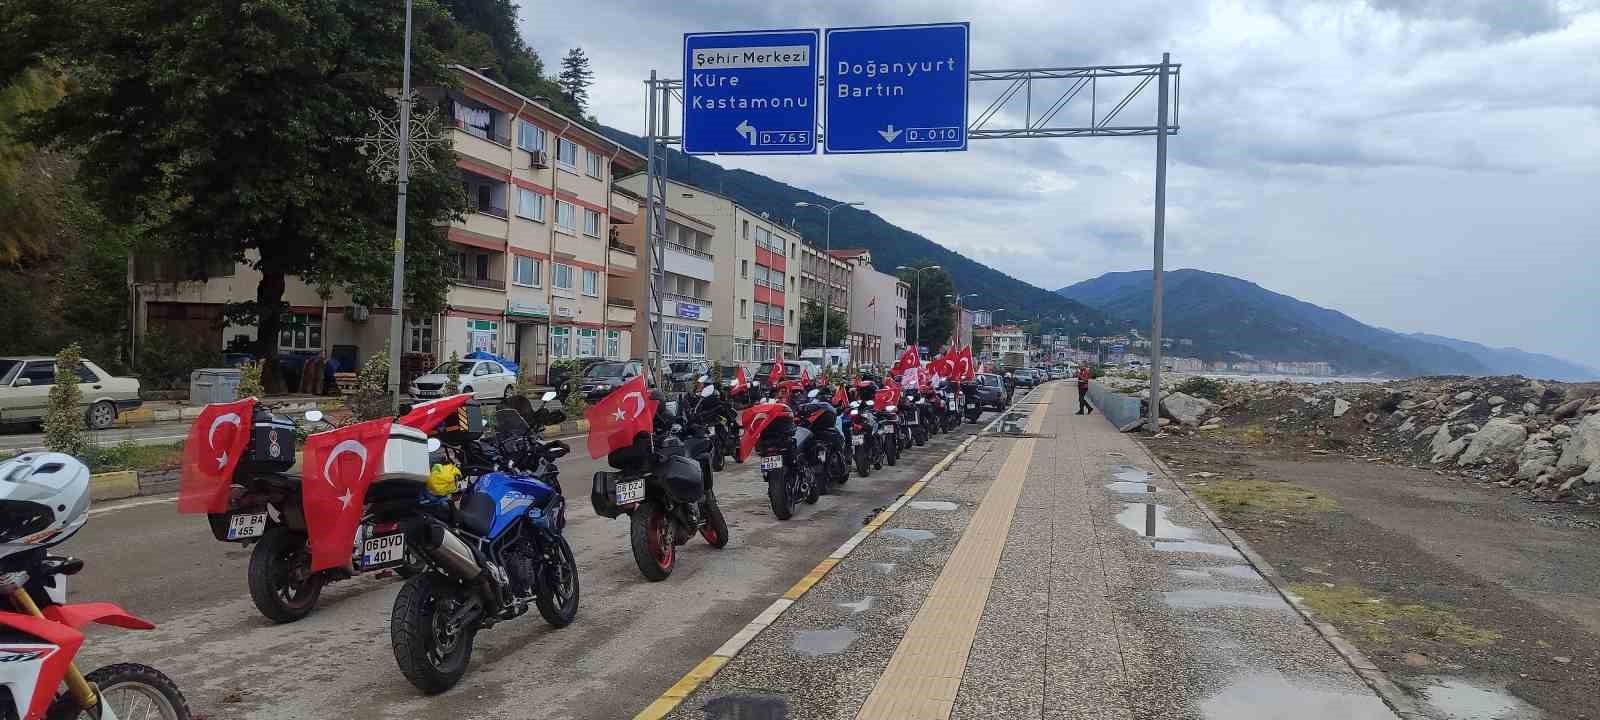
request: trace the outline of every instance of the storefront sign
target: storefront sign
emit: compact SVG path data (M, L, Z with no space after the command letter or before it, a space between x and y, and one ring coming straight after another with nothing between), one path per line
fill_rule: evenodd
M690 319L699 319L701 308L702 307L696 304L679 302L676 305L676 312L678 317Z

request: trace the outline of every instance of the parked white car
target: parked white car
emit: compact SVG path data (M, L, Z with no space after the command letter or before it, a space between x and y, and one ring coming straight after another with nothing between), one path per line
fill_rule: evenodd
M477 400L496 400L514 395L517 376L499 363L487 360L460 360L457 364L461 392L472 393ZM440 364L427 374L417 377L408 389L410 395L417 399L429 399L442 397L448 379L451 363L447 361Z
M33 357L0 357L0 423L24 422L31 423L41 421L47 412L49 391L55 382L55 361L52 357L37 356ZM140 385L138 379L113 376L93 362L85 360L78 371L79 386L88 426L93 429L104 429L112 426L121 412L135 408L142 404L139 393Z

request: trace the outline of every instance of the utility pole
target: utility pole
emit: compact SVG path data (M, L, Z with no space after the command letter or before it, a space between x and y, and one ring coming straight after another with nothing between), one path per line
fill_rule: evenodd
M1152 433L1159 432L1162 358L1161 347L1163 312L1163 294L1164 231L1169 80L1169 53L1163 53L1163 59L1159 69L1156 138L1156 167L1154 209L1153 308L1151 351L1149 429Z
M825 213L825 251L824 262L827 271L826 280L826 294L823 301L822 335L821 340L823 354L822 359L822 364L825 369L828 365L828 324L829 314L833 292L833 272L831 250L831 218L833 211L841 207L850 206L859 207L865 203L857 201L841 202L828 206L802 201L794 203L794 207L812 207L820 209Z
M411 62L412 1L405 0L405 18L402 89L399 102L396 233L394 247L391 304L393 311L390 329L388 387L391 411L398 413L404 315L404 298L405 246L411 112L412 104L410 68Z
M920 360L921 355L920 330L924 320L920 310L920 276L923 271L941 269L940 265L931 265L925 267L917 268L906 266L897 266L896 270L906 270L913 271L916 299L916 315L917 321L916 326L915 345L917 354Z

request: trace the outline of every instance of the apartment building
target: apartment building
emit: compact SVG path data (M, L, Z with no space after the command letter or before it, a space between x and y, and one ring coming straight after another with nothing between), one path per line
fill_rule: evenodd
M631 357L636 312L628 297L617 296L613 287L638 275L640 264L636 250L613 237L613 230L641 220L637 201L612 189L613 177L643 168L644 157L471 69L454 66L460 89L426 88L418 93L441 108L449 120L458 173L471 207L464 218L441 228L449 242L451 278L443 312L436 315L406 314L403 364L408 375L449 355L484 350L510 357L541 380L552 361L580 357ZM259 275L246 265L216 269L205 282L185 281L159 259L137 259L134 264L135 336L209 328L200 335L217 348L238 336L254 338L254 327L222 327L220 314L225 303L253 300ZM394 308L354 305L347 292L335 287L326 297L295 277L290 279L284 296L291 315L277 345L285 356L328 354L350 369L384 347Z
M878 271L873 267L870 252L864 249L842 249L832 251L831 256L850 266L850 328L852 336L873 337L879 339L874 347L870 341L864 341L860 356L853 354L860 362L881 363L893 362L904 350L910 342L908 332L910 286L895 276Z
M800 246L800 268L799 289L803 303L814 303L829 302L831 311L846 313L850 311L850 294L852 267L848 262L809 242L802 242Z
M717 230L715 226L669 206L664 234L662 306L659 316L664 326L664 361L721 359L710 356L711 322L718 310L711 294L717 285L716 258L712 243ZM654 313L648 290L648 275L642 270L639 274L617 282L616 291L639 309L633 335L637 340L637 356L646 357L650 346L648 313ZM620 226L620 241L641 250L641 268L647 267L653 252L642 221ZM618 188L616 192L632 194L626 189ZM731 312L730 307L724 306L720 312Z
M675 212L713 230L700 251L710 256L714 281L708 285L702 308L711 308L705 358L712 361L749 363L770 360L779 352L791 357L798 354L798 278L791 270L798 268L801 239L797 232L722 195L678 182L668 182L665 201L669 217ZM619 187L637 197L644 197L644 174L637 174L618 180ZM648 278L640 279L639 302L645 302ZM670 259L666 272L672 272Z
M986 328L977 328L972 331L973 335L982 339L986 354L991 358L999 358L1008 352L1027 352L1027 336L1022 330L1020 326L1012 325L994 325Z

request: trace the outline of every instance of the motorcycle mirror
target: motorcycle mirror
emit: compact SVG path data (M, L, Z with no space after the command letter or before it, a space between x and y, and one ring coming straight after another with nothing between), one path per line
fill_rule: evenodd
M716 391L714 387L710 385L706 385L701 390L699 395L703 398L708 398L714 395Z
M430 437L427 441L427 449L429 453L438 451L442 445L438 438Z
M671 433L678 433L682 431L682 425L674 423L671 427Z
M557 393L552 390L550 391L546 391L541 397L542 402L548 402L553 400L557 397Z
M313 409L305 412L304 417L306 421L315 423L316 422L321 422L324 418L324 414L321 410Z
M848 404L852 408L860 408L860 400L853 400Z
M819 389L813 388L807 393L807 397L813 399L817 397L819 393Z
M702 375L698 378L698 382L705 383L709 382L709 375Z

